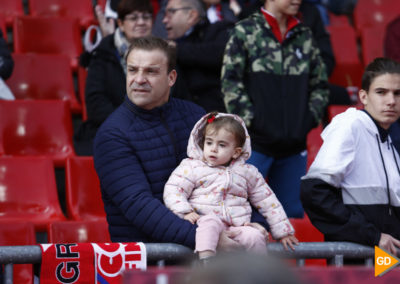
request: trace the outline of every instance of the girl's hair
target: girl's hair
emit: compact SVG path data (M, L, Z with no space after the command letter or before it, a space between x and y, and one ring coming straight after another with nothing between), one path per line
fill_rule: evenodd
M368 92L371 84L374 79L379 76L385 74L400 74L400 63L388 58L375 58L366 68L362 77L362 83L361 85L362 89Z
M232 117L224 116L216 117L218 114L218 112L211 112L207 118L207 122L202 131L202 138L199 142L202 149L203 148L205 137L207 130L218 131L223 128L227 131L231 132L235 137L237 147L243 147L246 140L246 133L244 128L241 123Z

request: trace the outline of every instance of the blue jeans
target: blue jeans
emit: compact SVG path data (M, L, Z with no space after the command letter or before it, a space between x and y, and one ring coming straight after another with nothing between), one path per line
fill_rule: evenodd
M247 162L255 166L266 179L269 185L281 203L288 217L297 218L302 218L304 215L304 210L300 198L300 185L301 177L305 175L307 162L307 152L305 151L288 157L277 159L263 154L259 152L253 151L251 156Z

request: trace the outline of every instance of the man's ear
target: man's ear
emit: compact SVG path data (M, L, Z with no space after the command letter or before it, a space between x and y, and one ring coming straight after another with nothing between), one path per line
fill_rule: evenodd
M198 23L200 19L198 10L192 9L190 10L189 11L188 23L190 24L190 27L192 27Z
M236 147L234 152L233 157L235 159L239 158L242 152L242 148L240 147Z
M367 105L368 101L367 96L368 98L368 94L367 91L366 91L362 89L360 89L359 92L359 96L361 103L365 106Z
M168 77L168 83L169 87L171 87L175 84L177 77L177 73L175 69L173 69L173 70L169 72Z

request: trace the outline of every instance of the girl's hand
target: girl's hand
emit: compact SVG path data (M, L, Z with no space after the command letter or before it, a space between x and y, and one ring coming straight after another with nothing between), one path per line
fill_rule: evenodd
M192 212L187 214L186 214L183 219L184 219L192 223L193 224L195 224L200 217L200 215L196 214L198 213Z
M291 235L284 237L279 240L282 244L284 246L285 250L288 250L288 246L293 250L295 250L294 245L298 245L299 243L299 242L295 236Z

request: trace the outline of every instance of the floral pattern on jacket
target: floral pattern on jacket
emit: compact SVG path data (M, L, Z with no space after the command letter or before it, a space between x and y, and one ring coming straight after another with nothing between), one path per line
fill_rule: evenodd
M188 146L188 158L183 160L171 175L164 189L164 199L165 205L180 217L194 211L201 215L213 214L219 217L229 226L241 226L250 221L252 209L250 203L265 217L270 227L272 236L277 239L294 234L294 230L287 217L281 204L255 166L245 163L251 153L250 138L246 130L247 136L242 155L237 159L232 161L229 166L209 166L203 159L203 151L199 144L202 132L207 122L207 114L197 123L191 133ZM217 114L230 116L241 122L244 127L244 122L239 116L228 114Z

